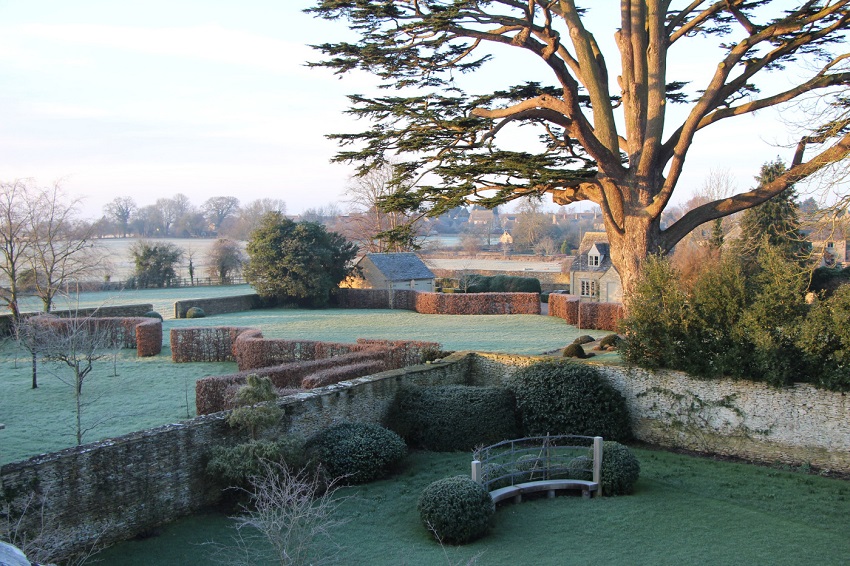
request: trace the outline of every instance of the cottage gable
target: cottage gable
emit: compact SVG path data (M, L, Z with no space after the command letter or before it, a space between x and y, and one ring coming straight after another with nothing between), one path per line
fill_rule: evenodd
M413 253L403 252L401 253L370 253L362 257L355 265L360 270L358 275L346 281L345 286L357 288L386 289L400 289L404 288L425 291L433 291L435 276L419 257Z

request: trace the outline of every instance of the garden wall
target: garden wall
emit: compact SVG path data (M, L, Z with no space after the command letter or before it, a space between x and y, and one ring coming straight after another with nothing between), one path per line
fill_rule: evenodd
M778 462L793 464L807 463L820 468L850 473L850 397L844 394L817 389L805 383L779 390L762 383L726 380L698 380L681 372L669 371L652 372L635 368L594 364L600 369L608 382L623 394L631 412L636 439L657 445L732 456L771 463ZM491 354L474 354L472 360L470 382L479 385L496 385L508 383L517 369L533 362L537 358Z
M616 331L620 320L625 316L624 306L619 303L595 302L582 302L577 295L555 293L549 295L548 305L550 316L555 316L564 319L567 323L580 328Z
M204 471L210 448L244 440L225 424L226 413L217 413L186 421L66 450L3 466L0 475L5 492L15 506L34 490L42 496L49 525L66 533L68 544L83 546L101 535L103 542L113 542L130 538L160 525L214 504L220 500L222 486L212 482ZM469 358L459 354L447 358L445 362L390 371L298 394L278 401L285 415L279 426L270 434L306 437L329 425L342 420L379 422L401 386L409 385L436 385L464 383L468 374ZM28 527L35 530L37 517L32 515Z
M391 308L414 311L425 314L465 314L474 315L497 314L540 314L540 301L538 293L490 293L450 294L404 290L340 289L337 294L338 305L343 308L363 308L382 309Z
M257 293L226 297L222 297L198 299L191 299L181 300L174 303L174 315L176 319L186 318L186 312L193 307L198 307L202 309L206 315L212 315L246 311L255 309L268 308L273 304L269 301L263 300Z

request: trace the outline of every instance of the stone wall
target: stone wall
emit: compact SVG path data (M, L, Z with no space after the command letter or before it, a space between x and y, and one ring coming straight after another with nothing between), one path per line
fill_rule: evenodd
M33 490L40 495L52 526L67 533L70 541L83 548L100 534L104 543L125 540L160 525L214 504L220 500L223 486L214 484L204 472L210 448L246 440L226 425L226 411L32 458L21 462L4 465L0 471L5 496L14 506L20 505ZM469 358L458 353L442 362L389 371L313 390L279 400L286 416L271 434L308 437L322 428L342 420L379 422L400 387L407 384L436 385L464 383L468 374ZM35 530L36 514L30 514L28 527Z
M850 398L845 394L817 389L807 384L778 389L762 383L726 380L700 380L676 371L651 371L625 367L594 364L600 369L608 382L623 394L630 409L636 439L657 445L739 457L758 461L794 464L807 463L820 468L850 473ZM509 383L516 370L540 358L491 354L474 354L471 364L470 382L479 385L503 385Z
M255 309L267 308L273 305L268 301L263 300L257 293L226 297L222 297L199 299L189 299L178 301L174 303L174 315L176 319L186 318L186 312L193 307L198 307L202 309L207 316L252 310Z

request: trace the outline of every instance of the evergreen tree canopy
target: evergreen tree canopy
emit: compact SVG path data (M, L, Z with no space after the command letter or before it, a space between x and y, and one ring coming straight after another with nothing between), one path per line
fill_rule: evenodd
M769 200L746 211L741 221L741 236L738 242L738 253L744 258L753 262L764 245L768 245L773 248L787 260L801 261L807 247L800 230L796 190L792 185L782 191ZM759 175L755 178L760 187L772 182L786 171L785 165L779 159L763 164Z
M247 246L249 261L244 270L245 279L264 297L290 299L303 304L315 306L325 305L329 300L331 291L347 276L350 270L349 263L354 259L357 248L335 232L328 232L323 225L311 222L293 222L278 212L269 212L262 218L260 227L252 233Z
M731 0L727 1L651 0L620 2L621 19L610 22L610 32L615 35L620 65L620 76L610 74L605 54L588 27L587 12L603 3L586 2L581 8L575 0L416 0L318 0L308 12L329 20L346 19L357 40L317 45L325 59L313 64L344 73L357 69L377 75L391 93L384 96L351 95L350 114L374 122L366 132L331 135L345 147L335 159L360 164L361 175L393 162L395 191L381 203L386 210L417 211L435 215L473 201L490 207L524 196L551 194L557 204L588 200L601 206L613 260L628 293L647 254L668 251L696 226L765 202L795 182L849 155L848 116L810 121L812 131L800 140L788 170L772 181L750 191L700 205L663 230L659 221L675 190L697 132L736 117L817 94L841 105L841 88L850 82L845 36L850 23L850 0ZM700 49L709 49L706 38L716 38L717 63L702 84L687 84L668 75L668 56L684 45L701 40ZM499 61L504 86L479 93L467 93L460 75L476 71L511 50L521 56ZM518 125L537 129L540 143L526 148L500 143ZM669 103L688 104L686 118L677 124L666 114ZM780 85L761 81L766 74L793 66Z

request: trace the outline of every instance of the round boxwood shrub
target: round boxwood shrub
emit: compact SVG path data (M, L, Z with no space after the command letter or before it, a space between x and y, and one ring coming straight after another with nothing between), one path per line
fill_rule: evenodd
M523 429L526 435L567 434L598 436L614 440L627 440L631 438L631 427L628 410L624 399L620 393L605 382L597 369L589 365L563 361L549 361L535 364L519 370L510 385L515 395Z
M161 321L163 320L163 319L162 315L155 311L147 311L143 316L143 317L150 318L155 318Z
M640 465L638 459L628 447L614 441L603 441L603 455L601 469L601 484L603 495L624 495L633 493L635 484L639 478L640 472Z
M307 441L306 449L308 456L322 464L331 478L343 478L344 482L353 484L369 482L383 477L407 455L407 448L403 440L395 433L375 423L365 423L345 422L326 428Z
M573 344L581 345L595 341L595 340L592 336L588 335L582 335L578 337L573 341Z
M456 451L469 450L479 445L488 445L517 436L519 431L513 393L507 389L498 387L482 387L458 385L407 387L400 389L386 416L385 424L404 438L411 447L435 451Z
M604 349L610 347L619 348L622 342L622 338L616 334L609 334L601 339L599 346L600 349Z
M576 358L583 359L588 357L581 345L576 343L573 343L564 348L563 353L563 357L570 358Z
M433 482L423 490L418 503L418 509L423 523L441 543L462 544L473 541L486 533L495 510L495 505L485 488L467 476L456 476Z
M593 476L592 467L593 462L592 457L586 456L579 456L572 459L567 463L566 469L567 467L566 475L568 479L591 481Z
M206 315L202 308L198 307L190 307L186 312L186 319L204 318Z

